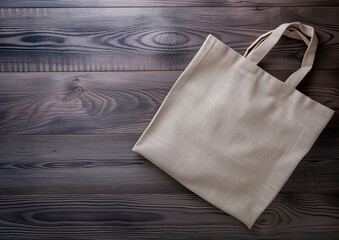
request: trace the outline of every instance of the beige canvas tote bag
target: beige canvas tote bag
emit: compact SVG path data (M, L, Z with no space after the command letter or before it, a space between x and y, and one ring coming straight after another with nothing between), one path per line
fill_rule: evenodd
M259 37L253 42L242 56L210 33L197 53L176 81L148 126L133 147L132 151L140 154L153 163L190 190L218 208L241 221L250 229L260 215L273 200L301 160L310 149L333 115L334 111L308 97L295 88L312 67L318 42L316 34L313 27L297 22L283 24ZM271 75L257 65L274 46L283 35L304 41L308 47L304 55L300 68L292 74L284 82Z

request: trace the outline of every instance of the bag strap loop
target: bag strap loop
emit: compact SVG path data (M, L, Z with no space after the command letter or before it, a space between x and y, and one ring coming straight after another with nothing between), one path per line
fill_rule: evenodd
M258 64L274 46L278 41L282 35L299 40L303 40L308 47L304 55L301 66L299 69L289 76L285 83L290 85L296 87L311 69L313 64L318 43L318 39L313 27L303 24L299 22L288 23L282 24L275 29L265 33L261 35L249 46L243 56L256 64ZM311 37L310 41L306 36Z

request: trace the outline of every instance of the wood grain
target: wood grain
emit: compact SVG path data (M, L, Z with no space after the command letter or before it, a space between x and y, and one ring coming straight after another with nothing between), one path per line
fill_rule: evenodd
M338 45L339 33L335 24L337 19L338 7L256 7L201 7L197 8L187 7L180 8L152 8L151 12L148 8L0 8L0 72L63 71L120 71L159 70L182 71L197 51L209 33L214 35L238 52L242 55L248 46L260 35L275 28L284 22L299 21L314 26L319 38L319 46L313 69L337 69L339 50ZM282 39L270 53L272 58L265 58L262 62L266 69L275 69L288 70L292 68L297 69L300 65L306 46L303 42L293 39Z
M158 194L106 195L75 195L25 196L0 196L0 236L2 240L17 239L130 239L225 239L225 235L229 239L320 239L324 236L328 239L336 239L338 233L339 213L338 203L339 197L335 195L300 194L294 195L280 194L263 213L250 231L241 223L231 216L219 210L200 198L192 194L175 195Z
M297 88L302 93L336 111L339 107L338 89L339 61L338 0L303 0L299 1L257 0L137 0L79 0L75 1L53 0L1 0L0 8L0 240L31 240L139 239L308 239L339 240L339 126L339 113L335 114L311 149L297 167L275 199L262 214L250 230L240 221L218 209L191 192L149 161L131 150L135 143L147 126L176 80L196 53L209 32L241 54L260 35L286 22L299 21L313 26L319 39L319 43L313 68ZM303 42L283 37L273 49L258 65L282 81L300 66L306 47Z
M153 117L181 72L170 71L150 72L140 72L89 73L3 73L0 77L0 83L2 87L0 91L0 134L73 134L106 133L139 133L143 132ZM335 110L339 108L339 101L337 97L339 86L337 79L339 71L330 71L318 70L309 74L297 88L311 98ZM336 122L338 118L336 113L326 130L330 137L339 133ZM288 76L280 70L270 72L283 80ZM325 140L324 148L327 144L329 141ZM329 143L328 147L334 147Z
M139 136L138 134L104 134L94 135L85 135L0 135L0 195L59 194L103 194L107 193L118 194L138 194L147 193L176 194L189 193L189 191L152 163L131 150ZM317 142L315 147L311 150L299 164L282 190L281 193L319 193L334 194L339 192L339 172L338 148L328 150Z
M254 6L252 7L261 6L291 6L289 7L303 6L307 7L314 6L338 6L339 4L338 0L301 0L297 1L291 0L286 0L282 1L278 0L241 0L243 1L235 0L125 0L121 1L115 0L95 0L97 1L87 0L68 1L60 0L18 0L14 1L10 0L2 0L0 3L0 7L212 7L235 6Z

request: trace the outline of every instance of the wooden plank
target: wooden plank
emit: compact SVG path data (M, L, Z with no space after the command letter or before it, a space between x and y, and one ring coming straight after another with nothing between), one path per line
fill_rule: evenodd
M72 134L125 133L142 133L148 125L181 72L177 71L161 72L124 72L102 73L84 73L80 72L72 73L4 73L0 75L0 123L0 134ZM339 84L337 80L338 70L333 71L317 70L310 73L298 87L300 91L315 100L335 110L339 108L338 90ZM336 113L325 130L325 134L321 136L323 142L320 147L329 150L335 146L330 143L338 133L337 117ZM280 79L287 79L286 71L270 71Z
M98 135L0 135L0 195L12 195L19 194L23 195L40 194L103 194L107 193L118 194L139 194L143 193L172 194L190 193L191 192L149 161L131 150L140 135L134 134L102 134ZM334 144L332 152L323 147L314 147L299 164L281 191L283 193L339 193L339 188L338 184L339 176L338 144Z
M143 131L159 107L175 80L179 76L179 72L145 72L123 73L118 72L114 73L78 73L74 74L62 73L47 75L22 73L18 75L16 73L2 74L0 82L2 87L0 104L1 120L1 134L63 134L86 133L112 133L116 132L133 133Z
M178 192L187 191L164 173L139 155L131 151L135 137L129 134L107 135L85 135L77 136L73 135L57 136L50 135L44 136L8 136L0 135L0 167L0 195L9 194L18 194L83 193L89 194L96 193L151 193Z
M168 195L164 194L158 195L145 194L121 195L76 195L26 196L0 196L0 236L2 240L23 239L127 239L222 239L226 236L231 239L316 239L320 239L324 236L328 239L336 239L339 234L338 228L339 218L338 195L292 194L279 194L258 219L250 231L238 220L216 208L200 198L192 194L176 195Z
M204 7L194 8L190 7L174 8L167 8L0 8L0 71L5 72L56 71L116 71L161 70L180 71L184 69L197 51L209 33L214 35L238 52L242 55L248 46L260 35L275 28L285 22L300 21L315 27L319 40L319 47L314 65L314 69L338 69L338 33L335 23L337 19L338 7L258 7ZM306 45L301 41L284 37L262 62L267 69L277 69L284 70L299 67Z
M97 1L87 0L68 1L60 0L18 0L14 1L10 0L2 0L0 3L0 7L202 7L247 6L259 7L286 6L302 6L306 7L315 6L321 7L324 6L338 6L338 0L302 0L298 1L290 0L286 0L282 1L278 0L245 0L241 1L237 0L176 0L126 0L122 1L114 0L95 0Z

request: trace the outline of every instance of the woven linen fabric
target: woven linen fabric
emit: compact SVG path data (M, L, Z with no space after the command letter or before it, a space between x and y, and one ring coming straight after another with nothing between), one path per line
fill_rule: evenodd
M299 22L283 23L275 29L260 36L249 47L243 56L238 53L210 33L196 54L174 84L151 121L131 150L143 156L194 193L225 212L241 221L250 229L261 214L273 200L293 172L297 165L310 149L333 115L333 110L311 99L295 88L312 67L318 42L313 28ZM276 43L282 35L301 40L308 46L300 68L284 82L271 75L257 65Z

